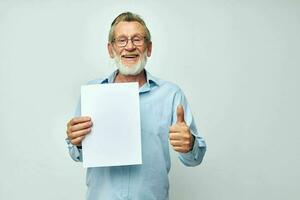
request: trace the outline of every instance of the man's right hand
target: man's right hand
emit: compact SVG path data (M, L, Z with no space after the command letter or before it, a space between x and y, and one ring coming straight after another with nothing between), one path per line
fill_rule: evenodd
M70 120L67 124L67 135L72 144L77 146L81 146L81 143L87 134L91 132L92 122L90 117L84 116L82 117L75 117Z

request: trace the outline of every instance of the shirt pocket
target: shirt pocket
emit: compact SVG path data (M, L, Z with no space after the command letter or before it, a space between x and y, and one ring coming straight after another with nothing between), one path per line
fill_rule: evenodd
M147 104L146 106L145 104L141 110L141 119L142 131L143 131L157 135L161 136L162 135L168 135L169 129L170 125L171 127L172 115L170 111L169 113L166 108L161 105L151 105Z

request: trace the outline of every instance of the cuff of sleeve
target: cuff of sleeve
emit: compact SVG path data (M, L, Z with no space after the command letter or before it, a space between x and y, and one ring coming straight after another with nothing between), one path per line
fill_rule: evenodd
M65 140L68 146L69 152L69 153L71 157L74 161L79 161L83 160L81 158L82 156L81 149L79 149L75 144L74 146L68 138L65 139Z
M199 157L199 143L196 137L194 136L195 137L194 142L194 144L192 150L186 153L180 153L180 157L181 156L186 159L191 160L197 160Z
M195 136L194 144L192 150L186 153L181 153L179 154L179 158L184 165L189 166L194 166L198 165L202 162L206 149L206 145L204 139L199 136L193 132L191 133Z

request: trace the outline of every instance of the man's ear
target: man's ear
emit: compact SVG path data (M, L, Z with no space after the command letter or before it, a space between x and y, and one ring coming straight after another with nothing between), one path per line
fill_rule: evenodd
M152 42L149 42L147 45L147 57L150 57L152 52Z
M113 48L112 43L108 43L107 46L108 52L111 58L114 58Z

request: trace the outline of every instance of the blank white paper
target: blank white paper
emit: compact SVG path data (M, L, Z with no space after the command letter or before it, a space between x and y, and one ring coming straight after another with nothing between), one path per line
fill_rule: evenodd
M81 116L90 116L93 123L92 131L85 138L82 143L83 163L83 167L93 167L110 166L131 165L142 164L141 139L140 116L138 83L115 83L111 84L104 84L86 85L81 87Z

